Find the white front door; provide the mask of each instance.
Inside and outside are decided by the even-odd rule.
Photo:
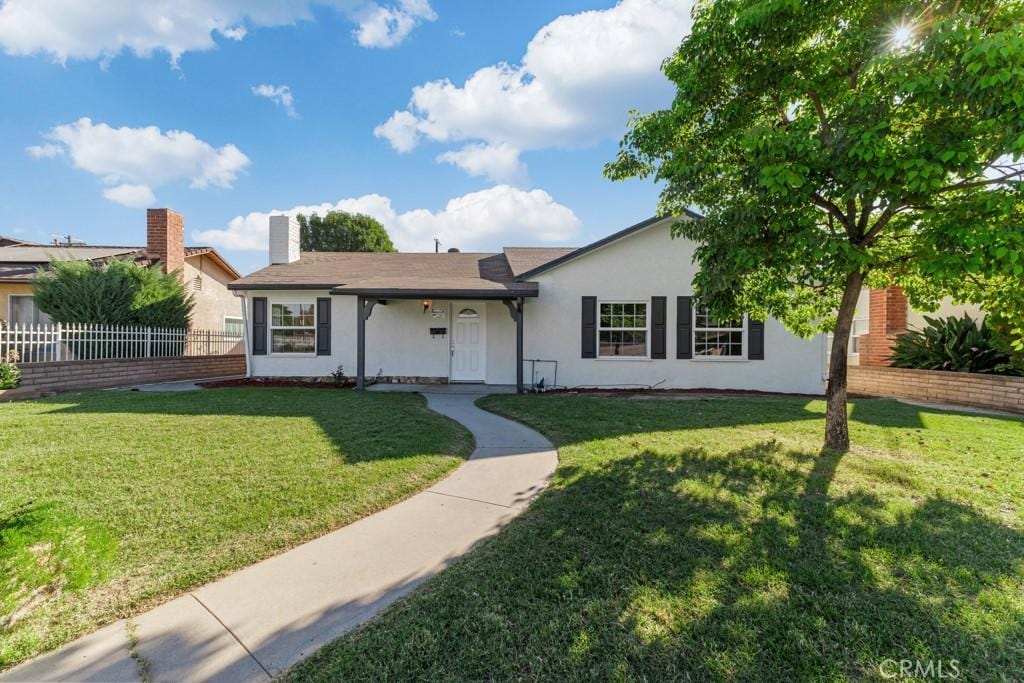
[[[453,329],[451,355],[451,381],[484,381],[486,374],[486,310],[483,303],[457,303],[453,303]]]

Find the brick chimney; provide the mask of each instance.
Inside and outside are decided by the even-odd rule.
[[[184,220],[182,215],[170,209],[147,209],[147,252],[150,259],[161,262],[165,273],[177,272],[181,273],[184,266]]]
[[[860,364],[870,366],[889,366],[888,357],[897,337],[907,331],[907,299],[902,288],[897,286],[891,286],[884,289],[872,289],[869,293],[869,307],[868,334],[862,335],[860,343]]]

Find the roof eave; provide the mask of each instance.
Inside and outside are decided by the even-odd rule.
[[[337,283],[256,283],[234,282],[227,285],[228,289],[234,291],[277,290],[330,290],[339,285]]]
[[[352,295],[386,299],[419,299],[426,298],[449,299],[477,299],[502,300],[522,298],[534,298],[538,296],[538,290],[536,286],[504,290],[467,288],[463,289],[425,288],[416,289],[398,288],[355,288],[335,287],[329,292],[333,295]]]

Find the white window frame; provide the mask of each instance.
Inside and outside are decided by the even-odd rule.
[[[12,324],[14,324],[14,300],[17,298],[27,298],[32,300],[32,303],[37,319],[41,312],[35,303],[33,294],[22,294],[12,293],[8,295],[8,321]],[[28,324],[32,325],[39,324],[41,325],[52,324],[52,321],[46,322],[36,322],[34,321],[29,323],[17,323],[20,325]]]
[[[268,300],[267,322],[268,328],[268,354],[272,356],[287,357],[316,357],[317,310],[316,301],[309,299],[289,299]],[[273,334],[275,329],[283,330],[294,329],[303,330],[312,329],[314,342],[312,352],[278,352],[273,350]],[[273,324],[273,309],[274,305],[311,305],[313,309],[313,323],[311,327],[305,326],[279,326]]]
[[[222,327],[222,331],[227,334],[227,320],[238,321],[241,331],[239,337],[244,336],[245,328],[245,322],[244,317],[240,315],[238,316],[225,315],[223,318]]]
[[[651,360],[650,354],[651,348],[651,301],[635,299],[631,300],[607,300],[599,299],[597,303],[596,316],[596,359],[607,361],[644,361]],[[645,331],[645,354],[641,356],[615,355],[601,355],[601,335],[601,331]],[[619,304],[641,304],[645,306],[646,327],[609,327],[601,325],[601,313],[602,305],[608,305]]]
[[[740,327],[698,327],[698,318],[702,309],[695,303],[692,314],[692,360],[703,362],[738,362],[747,361],[749,352],[748,315],[744,313],[739,322]],[[737,356],[699,355],[697,337],[699,332],[737,332],[741,332],[741,354]]]

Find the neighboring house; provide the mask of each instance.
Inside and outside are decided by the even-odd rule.
[[[926,326],[925,316],[935,318],[960,317],[966,314],[978,322],[986,316],[979,306],[971,304],[957,304],[948,298],[943,300],[935,312],[922,312],[911,307],[901,287],[893,286],[884,289],[863,289],[859,297],[851,339],[849,359],[851,364],[870,366],[889,366],[888,357],[899,336],[910,330],[919,330]]]
[[[298,224],[284,215],[270,218],[270,266],[232,283],[229,288],[245,294],[250,375],[260,377],[326,377],[340,365],[348,376],[378,376],[385,381],[472,382],[530,385],[542,377],[547,387],[555,384],[566,387],[636,387],[736,389],[822,394],[823,338],[805,340],[792,335],[776,320],[715,321],[698,310],[692,295],[694,243],[670,237],[671,219],[650,219],[582,248],[505,248],[503,253],[299,253]]]
[[[241,335],[242,321],[241,300],[227,289],[227,284],[239,277],[239,273],[211,247],[185,247],[184,242],[184,218],[170,209],[148,209],[147,214],[147,245],[142,247],[38,245],[10,238],[0,238],[0,320],[20,324],[36,324],[49,322],[47,316],[35,306],[30,285],[40,268],[47,269],[52,259],[83,259],[99,264],[112,258],[129,259],[143,265],[160,264],[165,272],[179,272],[187,290],[195,300],[191,323],[193,328],[230,331]]]
[[[43,246],[36,243],[18,239],[11,237],[0,235],[0,247],[15,246]]]

